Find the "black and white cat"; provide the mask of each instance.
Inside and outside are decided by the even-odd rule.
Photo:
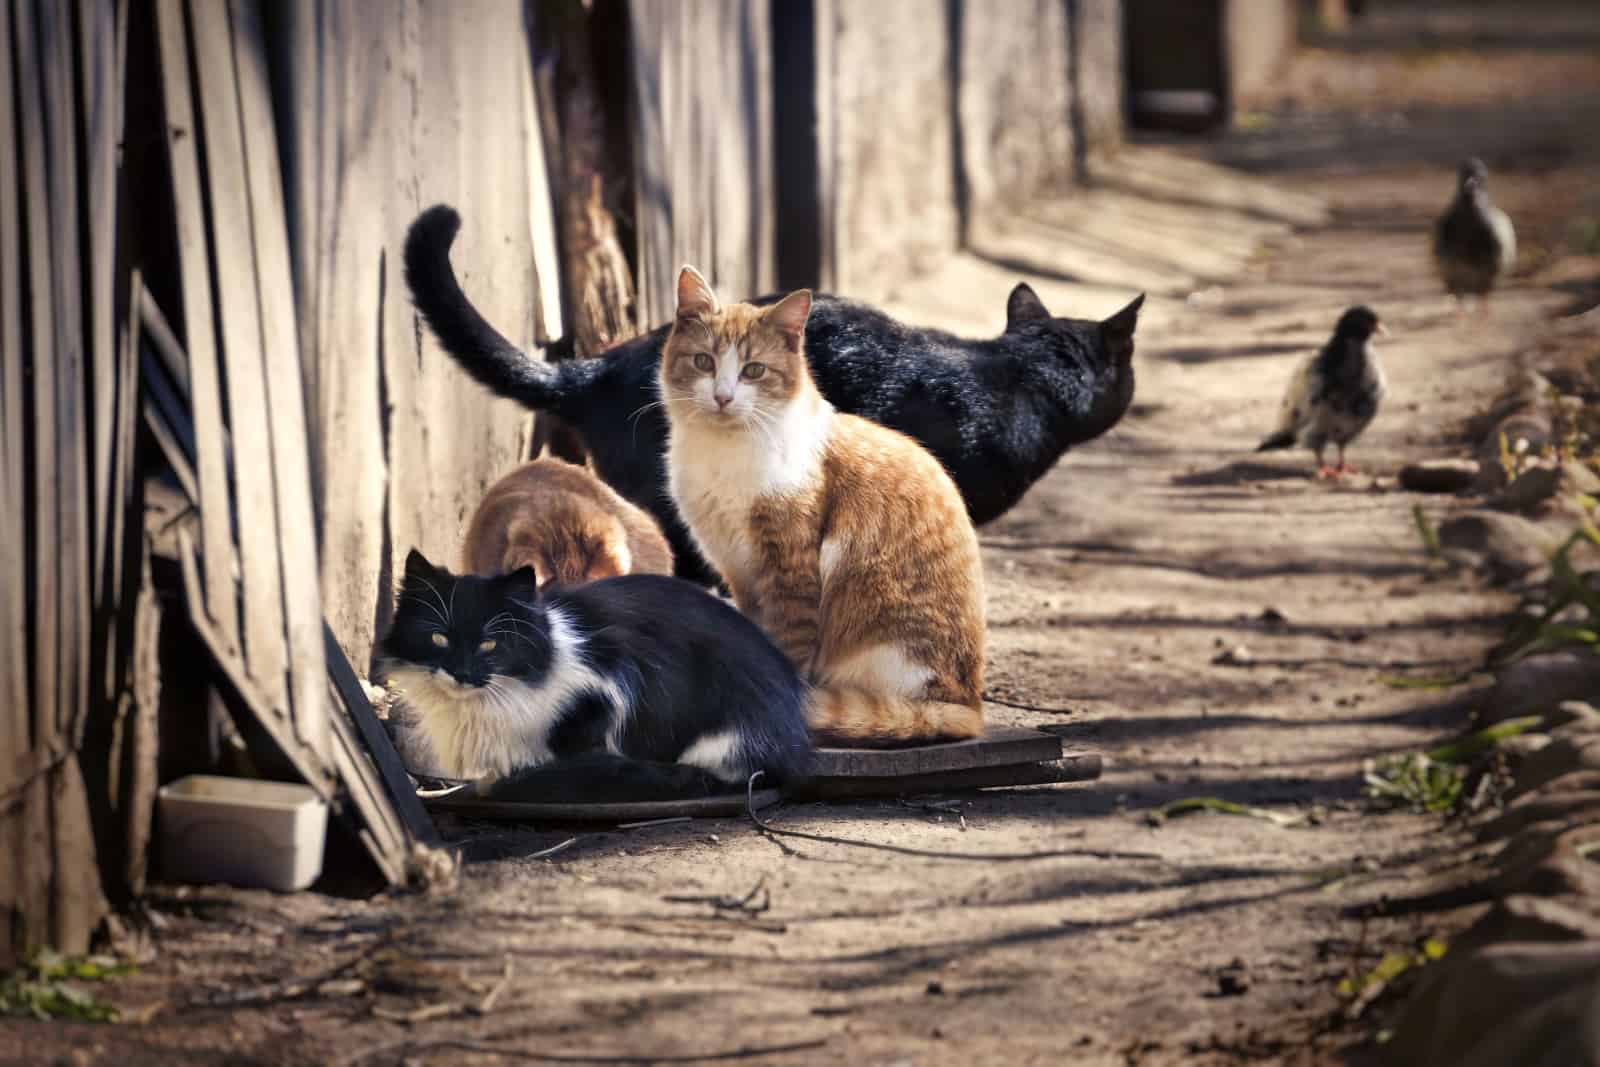
[[[380,676],[395,692],[424,755],[448,778],[477,779],[490,797],[574,800],[562,791],[573,784],[608,800],[641,799],[725,792],[762,770],[764,785],[777,785],[807,773],[811,750],[803,709],[805,686],[793,667],[757,626],[733,608],[690,583],[665,576],[631,575],[540,593],[531,567],[497,578],[455,574],[433,565],[414,549],[408,555],[394,621],[381,643]]]
[[[975,525],[1003,515],[1071,447],[1102,435],[1119,421],[1132,401],[1134,336],[1142,295],[1105,321],[1052,317],[1030,286],[1018,283],[1008,299],[1006,329],[995,339],[972,340],[905,325],[872,308],[827,294],[815,294],[805,330],[805,353],[818,388],[835,409],[870,419],[913,437],[939,459],[959,488]],[[677,558],[678,574],[704,580],[709,574],[668,497],[664,459],[668,428],[657,391],[657,367],[669,327],[664,325],[593,358],[547,363],[529,358],[485,321],[461,291],[448,256],[461,219],[453,209],[439,204],[413,222],[405,244],[405,271],[414,302],[441,344],[476,380],[501,396],[558,416],[579,434],[602,480],[659,519]]]

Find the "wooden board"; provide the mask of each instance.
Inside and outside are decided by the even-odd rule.
[[[246,161],[227,7],[213,0],[188,4],[204,143],[203,179],[210,208],[208,229],[222,345],[220,355],[229,425],[233,439],[234,527],[238,548],[243,649],[247,670],[276,713],[289,715],[281,578],[271,436],[268,419],[261,320]],[[217,502],[202,499],[202,518],[206,518]],[[199,362],[191,338],[190,357]]]
[[[793,791],[796,796],[829,799],[970,791],[979,789],[1054,784],[1092,780],[1099,778],[1102,768],[1101,757],[1094,753],[1071,753],[1054,760],[1004,765],[979,766],[936,772],[894,776],[814,777],[797,785]]]
[[[290,698],[297,734],[316,752],[326,756],[329,747],[322,613],[318,583],[316,535],[292,273],[277,139],[273,121],[266,57],[267,42],[258,4],[232,0],[229,6],[257,283],[259,288],[261,338],[276,501],[276,544],[280,559]]]
[[[390,800],[412,838],[428,845],[437,845],[439,841],[437,831],[417,795],[413,784],[388,734],[374,712],[355,672],[344,656],[331,629],[324,624],[324,643],[328,674],[377,769]]]
[[[431,810],[448,812],[467,817],[510,821],[545,822],[617,823],[688,816],[698,818],[736,817],[744,814],[747,806],[746,793],[682,800],[584,804],[533,803],[483,800],[475,796],[457,794],[441,797],[427,798],[423,801]],[[757,811],[777,804],[782,795],[778,789],[756,790],[748,803]],[[470,793],[470,787],[464,787],[461,793]]]
[[[1062,740],[1055,735],[1029,729],[1012,727],[989,727],[980,738],[966,741],[892,749],[862,749],[820,748],[815,753],[812,776],[816,778],[867,777],[894,777],[1028,763],[1058,759],[1062,754]]]
[[[155,7],[160,53],[168,148],[178,239],[184,318],[184,338],[190,385],[189,400],[197,449],[197,482],[201,495],[201,543],[205,610],[225,651],[236,656],[239,650],[239,623],[231,527],[231,506],[225,456],[221,389],[208,259],[208,241],[197,149],[197,137],[182,0],[157,0]]]
[[[0,16],[0,155],[8,164],[0,184],[0,491],[11,505],[0,511],[0,586],[11,592],[0,599],[0,695],[7,709],[0,727],[0,744],[6,745],[7,758],[0,760],[0,797],[21,784],[22,759],[30,749],[25,595],[27,567],[25,525],[30,506],[23,498],[23,395],[24,382],[23,321],[20,233],[23,224],[18,202],[16,146],[17,100],[13,91],[15,58],[9,16]]]

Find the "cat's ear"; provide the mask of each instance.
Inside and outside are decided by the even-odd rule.
[[[685,265],[680,270],[677,287],[677,319],[701,318],[720,312],[720,303],[706,280],[693,266]]]
[[[519,601],[530,604],[537,602],[539,598],[539,580],[535,569],[530,565],[525,565],[507,574],[501,579],[503,589],[508,599]]]
[[[1050,319],[1050,314],[1032,288],[1024,282],[1019,282],[1012,291],[1008,299],[1007,308],[1007,326],[1008,330],[1023,322]]]
[[[812,292],[808,289],[801,289],[790,293],[765,313],[764,317],[784,338],[791,350],[798,351],[812,304]]]
[[[1101,331],[1108,350],[1119,364],[1130,362],[1134,349],[1134,335],[1137,324],[1138,314],[1145,298],[1145,294],[1141,294],[1125,307],[1101,323]]]
[[[429,578],[436,574],[437,570],[420,552],[417,548],[412,547],[408,553],[405,561],[404,576],[408,579],[419,577]]]

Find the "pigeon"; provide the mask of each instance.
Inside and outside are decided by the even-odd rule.
[[[1330,340],[1319,351],[1307,357],[1297,369],[1282,404],[1278,428],[1257,447],[1258,452],[1289,448],[1298,443],[1316,452],[1319,479],[1353,472],[1345,463],[1344,448],[1360,434],[1371,421],[1386,390],[1386,380],[1370,340],[1374,333],[1387,335],[1375,312],[1365,306],[1354,306],[1343,313]],[[1338,467],[1329,468],[1323,460],[1323,452],[1330,441],[1338,448]]]
[[[1491,201],[1487,188],[1487,168],[1480,159],[1469,158],[1460,165],[1457,193],[1449,208],[1436,222],[1432,252],[1447,292],[1457,297],[1477,295],[1486,308],[1488,295],[1500,277],[1509,271],[1516,258],[1515,232],[1509,217]]]

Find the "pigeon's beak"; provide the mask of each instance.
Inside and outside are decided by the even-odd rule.
[[[1375,333],[1380,336],[1388,337],[1390,332],[1383,323],[1379,322],[1376,327]]]

